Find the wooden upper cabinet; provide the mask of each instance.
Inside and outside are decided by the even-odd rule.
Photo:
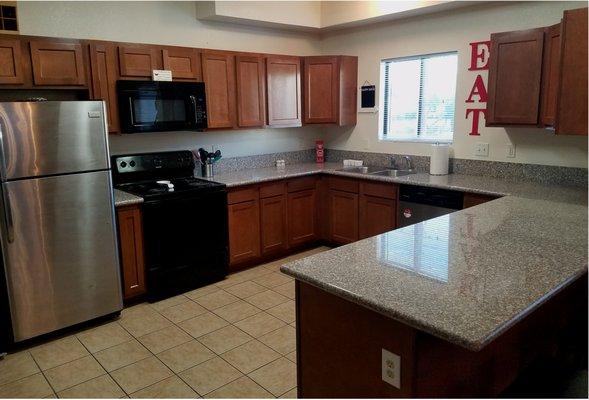
[[[172,71],[172,76],[173,80],[179,79],[183,80],[202,81],[200,54],[198,49],[177,47],[162,48],[163,69]]]
[[[539,121],[540,100],[544,37],[544,28],[520,31],[491,34],[490,63],[488,85],[488,97],[486,121],[487,126],[498,125],[537,125]]]
[[[119,58],[120,76],[134,78],[138,77],[145,78],[151,78],[153,69],[159,69],[160,64],[158,58],[159,53],[157,48],[155,46],[147,45],[120,45],[118,48]]]
[[[235,63],[235,57],[233,53],[212,51],[205,50],[202,54],[202,61],[203,79],[205,86],[207,105],[208,128],[231,128],[237,126],[236,109],[236,104]]]
[[[265,122],[265,96],[264,73],[264,65],[262,57],[252,56],[243,56],[239,55],[235,57],[236,73],[237,110],[238,126],[243,127],[262,127]]]
[[[35,85],[81,86],[86,84],[86,72],[82,45],[78,43],[62,42],[51,40],[30,40],[30,48],[33,77],[33,81]]]
[[[22,57],[21,44],[20,40],[14,39],[0,39],[0,84],[24,84],[23,60]]]
[[[558,89],[557,111],[556,118],[556,133],[561,134],[588,135],[588,130],[587,122],[588,118],[588,95],[587,91],[588,81],[588,49],[588,13],[587,8],[578,9],[565,11],[562,24],[562,44],[560,68],[560,83]]]
[[[89,45],[90,55],[92,90],[92,99],[101,100],[105,100],[109,132],[119,132],[118,113],[116,87],[117,73],[116,52],[116,48],[115,44],[93,43]]]
[[[286,126],[290,127],[302,125],[301,92],[301,57],[278,57],[273,56],[266,59],[267,104],[267,126],[282,127]]]
[[[558,88],[559,81],[560,63],[561,35],[561,23],[546,28],[544,47],[544,56],[542,78],[542,108],[541,123],[545,126],[554,126],[556,118],[556,111]]]
[[[357,57],[345,56],[314,56],[305,58],[304,69],[304,124],[337,124],[341,126],[356,124],[357,118]]]
[[[123,295],[126,300],[146,292],[145,274],[145,270],[143,248],[143,236],[141,216],[141,209],[137,206],[131,206],[127,207],[117,208],[118,229],[121,260],[122,274]]]
[[[338,118],[339,78],[339,61],[337,57],[317,56],[313,57],[306,57],[304,67],[304,78],[305,82],[304,93],[304,122],[308,124],[319,123],[336,123]]]

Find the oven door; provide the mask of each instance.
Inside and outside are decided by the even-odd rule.
[[[227,196],[225,191],[221,191],[170,199],[147,201],[143,204],[143,224],[145,247],[145,260],[147,275],[148,297],[154,300],[196,288],[205,284],[223,279],[227,272],[228,258]]]
[[[206,118],[206,106],[204,94],[204,84],[200,83],[170,82],[151,82],[119,81],[118,86],[119,109],[121,128],[123,133],[189,130],[201,130],[207,127]]]

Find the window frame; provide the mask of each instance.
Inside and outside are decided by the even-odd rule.
[[[378,123],[378,141],[391,142],[421,143],[428,144],[436,143],[445,144],[452,144],[454,141],[456,122],[456,105],[457,107],[456,95],[458,87],[458,62],[459,50],[451,50],[447,51],[399,57],[384,58],[380,60],[379,66],[380,84],[379,105],[380,113]],[[388,86],[386,83],[384,68],[386,63],[394,61],[407,61],[438,57],[446,55],[456,55],[456,59],[457,63],[455,76],[454,115],[454,120],[453,124],[454,128],[451,139],[421,139],[417,136],[413,138],[407,138],[391,137],[385,134],[384,129],[384,117],[386,110],[386,103],[388,100],[385,94],[388,93]],[[418,111],[418,124],[422,114]],[[418,106],[421,107],[421,101]]]

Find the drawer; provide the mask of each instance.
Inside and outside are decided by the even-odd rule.
[[[316,177],[312,176],[313,177],[307,177],[294,179],[287,182],[287,188],[288,192],[295,192],[310,189],[314,189],[316,186],[316,181],[317,181]]]
[[[353,193],[358,193],[358,187],[359,189],[358,181],[353,179],[345,178],[333,177],[329,177],[329,188],[342,191]]]
[[[259,187],[260,198],[266,198],[284,194],[285,190],[285,183],[282,181],[278,181],[280,182],[275,182],[261,186]]]
[[[234,204],[249,201],[255,200],[259,198],[259,191],[257,186],[250,186],[243,188],[235,189],[231,189],[228,193],[228,204]]]
[[[378,197],[396,200],[398,191],[398,185],[394,184],[390,184],[371,182],[361,182],[360,186],[360,190],[362,194]]]

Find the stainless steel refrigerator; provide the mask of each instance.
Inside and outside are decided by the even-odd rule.
[[[0,102],[0,170],[1,184],[0,207],[0,233],[3,267],[0,292],[0,305],[3,309],[1,325],[4,342],[18,342],[102,316],[118,312],[122,309],[122,299],[109,157],[104,103],[99,101],[76,101],[62,102],[49,101],[45,102]]]

